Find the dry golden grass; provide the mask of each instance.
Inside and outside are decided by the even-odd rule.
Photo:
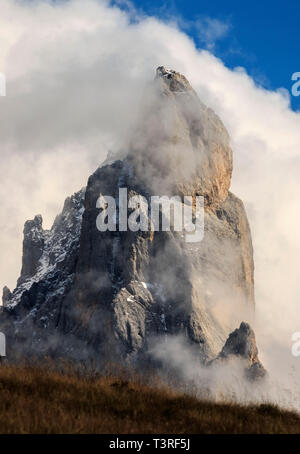
[[[9,434],[24,433],[38,434],[85,433],[96,434],[111,433],[115,434],[136,433],[194,434],[205,433],[300,433],[300,417],[292,412],[287,412],[270,405],[250,406],[246,407],[230,404],[216,404],[198,400],[194,397],[171,389],[164,385],[151,387],[137,378],[127,380],[110,376],[84,375],[74,372],[58,372],[45,367],[23,366],[18,367],[5,365],[0,367],[0,432]]]

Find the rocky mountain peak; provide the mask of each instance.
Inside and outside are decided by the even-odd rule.
[[[219,117],[202,103],[197,94],[185,77],[179,73],[161,66],[157,69],[154,84],[147,90],[140,117],[130,144],[129,157],[138,180],[144,181],[149,189],[156,194],[166,194],[203,195],[206,200],[206,206],[216,206],[223,202],[227,197],[230,185],[232,172],[232,152],[230,146],[228,133]]]
[[[189,82],[184,75],[181,74],[173,70],[169,70],[167,69],[163,66],[159,66],[156,71],[156,79],[162,80],[168,87],[172,92],[182,92],[189,91],[193,90]]]
[[[220,118],[202,103],[185,77],[159,66],[154,83],[150,87],[126,157],[102,165],[89,177],[86,188],[67,198],[62,211],[56,218],[51,230],[43,230],[41,215],[25,223],[24,232],[22,270],[16,289],[10,294],[5,290],[5,306],[0,311],[0,331],[7,332],[11,357],[16,351],[25,355],[50,355],[95,362],[100,368],[107,361],[141,366],[152,364],[151,351],[151,339],[182,335],[198,352],[200,361],[204,364],[216,357],[223,347],[223,357],[231,352],[238,357],[249,356],[253,366],[258,364],[250,327],[242,324],[237,332],[225,343],[229,334],[236,326],[236,315],[240,309],[252,311],[254,307],[254,271],[251,235],[243,203],[229,191],[232,168],[232,156],[228,134]],[[129,196],[142,196],[148,201],[151,195],[202,195],[205,200],[204,227],[204,240],[198,243],[187,243],[179,231],[99,231],[96,222],[99,215],[98,201],[100,195],[118,198],[119,188],[127,188]]]

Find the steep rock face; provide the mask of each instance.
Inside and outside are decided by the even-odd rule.
[[[66,199],[62,213],[56,218],[50,231],[43,230],[41,216],[37,217],[32,221],[27,221],[24,228],[23,257],[22,271],[16,289],[11,293],[5,292],[5,304],[0,313],[0,324],[7,337],[8,356],[48,354],[56,350],[59,339],[57,327],[61,311],[61,306],[73,283],[77,259],[85,190],[84,189]],[[28,252],[30,240],[38,251],[35,255]],[[34,264],[29,274],[24,263]],[[32,257],[36,260],[27,260]]]
[[[74,293],[65,307],[66,332],[76,333],[84,340],[92,334],[91,342],[101,344],[107,349],[109,358],[113,355],[131,360],[144,356],[152,336],[184,334],[191,342],[199,345],[199,355],[204,361],[218,353],[225,340],[231,325],[227,326],[214,310],[218,304],[223,306],[221,315],[226,312],[226,304],[231,304],[236,310],[254,306],[252,249],[250,232],[242,203],[230,192],[221,210],[214,212],[210,210],[205,213],[205,235],[202,243],[186,243],[183,235],[176,232],[98,232],[95,221],[100,211],[95,206],[100,194],[116,197],[120,185],[128,188],[129,194],[148,195],[150,190],[139,183],[130,164],[125,160],[98,169],[89,180],[87,188]]]
[[[11,353],[63,356],[79,359],[94,359],[99,364],[108,361],[124,361],[133,365],[151,361],[149,355],[152,339],[158,336],[182,335],[199,350],[199,360],[205,363],[214,358],[221,349],[228,335],[254,307],[253,258],[250,229],[242,202],[229,191],[232,168],[232,157],[228,135],[221,121],[212,110],[203,105],[184,76],[160,66],[147,95],[140,120],[125,158],[100,167],[89,179],[87,187],[66,201],[63,212],[56,220],[50,231],[43,231],[41,217],[25,223],[22,272],[17,287],[11,295],[6,292],[5,305],[0,314],[0,329],[8,333]],[[203,242],[187,243],[183,233],[174,231],[99,231],[95,223],[100,212],[96,202],[100,195],[118,198],[119,188],[127,188],[129,197],[134,195],[143,196],[148,202],[152,195],[203,195],[205,200],[204,237]]]
[[[168,193],[193,195],[198,194],[205,197],[206,206],[211,204],[215,206],[221,203],[226,199],[230,185],[232,170],[232,154],[226,129],[217,115],[203,104],[185,77],[178,73],[158,67],[154,84],[147,91],[143,114],[134,134],[129,155],[134,164],[138,179],[145,182],[147,186],[157,193],[161,194]]]

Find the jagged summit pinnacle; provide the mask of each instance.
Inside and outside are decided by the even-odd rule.
[[[181,74],[173,70],[166,69],[164,66],[159,66],[156,70],[156,79],[161,78],[162,78],[164,82],[168,85],[171,91],[177,92],[188,91],[193,90],[189,82],[184,75]]]

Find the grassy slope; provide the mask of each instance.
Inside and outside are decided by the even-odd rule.
[[[136,380],[128,382],[111,377],[81,378],[73,374],[62,374],[41,368],[2,366],[0,370],[0,433],[168,433],[280,433],[300,433],[300,416],[268,405],[245,407],[234,405],[217,404],[202,402],[193,397],[181,394],[163,386],[152,388]]]

